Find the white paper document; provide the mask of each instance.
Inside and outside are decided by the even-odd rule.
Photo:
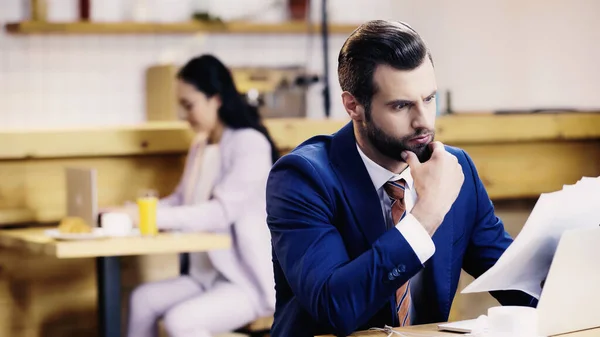
[[[593,178],[585,177],[573,185],[565,185],[562,190],[541,195],[520,233],[494,266],[466,287],[461,293],[468,293],[485,292],[499,290],[519,290],[539,299],[542,290],[541,283],[547,276],[557,245],[564,230],[580,228],[591,228],[600,226],[600,178]]]

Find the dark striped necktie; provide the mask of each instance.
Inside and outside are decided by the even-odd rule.
[[[396,181],[389,181],[384,185],[384,189],[390,198],[392,218],[394,225],[398,224],[399,221],[403,219],[406,214],[406,208],[404,199],[406,184],[404,178]],[[400,324],[400,326],[406,326],[410,325],[410,309],[411,297],[409,289],[409,280],[396,290],[396,308]]]

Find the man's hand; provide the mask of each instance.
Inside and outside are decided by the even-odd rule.
[[[433,142],[428,146],[431,146],[432,152],[431,158],[422,164],[413,152],[407,151],[402,154],[404,159],[409,165],[414,182],[415,188],[418,194],[418,200],[411,213],[424,227],[428,231],[430,235],[433,235],[456,199],[462,186],[464,179],[462,168],[456,157],[446,151],[443,144],[439,142]]]

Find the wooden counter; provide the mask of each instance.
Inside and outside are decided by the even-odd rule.
[[[164,196],[174,188],[181,173],[184,157],[192,135],[184,122],[154,122],[139,126],[41,131],[28,130],[0,132],[0,174],[4,179],[0,179],[0,224],[32,222],[54,222],[64,215],[65,199],[63,167],[68,165],[97,167],[98,171],[99,201],[101,206],[120,204],[133,198],[139,189],[156,188]],[[437,122],[437,139],[447,144],[461,147],[471,155],[492,199],[537,198],[539,194],[562,188],[562,184],[572,184],[582,176],[600,176],[600,114],[563,113],[558,114],[501,115],[483,114],[466,114],[440,117]],[[312,135],[333,133],[348,121],[342,120],[272,119],[265,122],[280,150],[287,152]]]

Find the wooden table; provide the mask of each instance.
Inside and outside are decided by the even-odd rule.
[[[442,332],[437,330],[437,324],[429,324],[425,325],[419,325],[410,327],[402,328],[394,328],[394,331],[402,332],[407,336],[393,335],[391,336],[404,337],[423,337],[452,336],[456,337],[461,335],[454,333],[448,333]],[[362,331],[351,334],[352,337],[386,337],[388,334],[384,332],[380,331]],[[332,335],[322,335],[317,337],[335,337]]]
[[[393,330],[403,333],[403,335],[393,335],[391,336],[404,337],[420,337],[455,336],[453,337],[463,336],[463,334],[446,332],[439,331],[437,328],[437,324],[428,324],[426,325],[421,325],[404,328],[396,328]],[[595,337],[600,336],[600,328],[596,329],[592,329],[583,331],[560,335],[562,337]],[[357,332],[351,335],[353,337],[387,337],[386,333],[379,331],[360,331],[362,332]],[[332,335],[323,335],[315,337],[335,337]]]
[[[96,258],[97,269],[98,307],[100,337],[117,337],[121,335],[120,300],[120,256],[194,252],[198,252],[231,248],[231,236],[223,234],[195,233],[160,233],[156,236],[150,237],[130,237],[110,238],[82,241],[63,241],[55,240],[45,235],[44,231],[51,228],[28,228],[22,229],[0,230],[0,246],[10,248],[24,249],[36,254],[43,254],[53,256],[60,259],[75,258]]]

